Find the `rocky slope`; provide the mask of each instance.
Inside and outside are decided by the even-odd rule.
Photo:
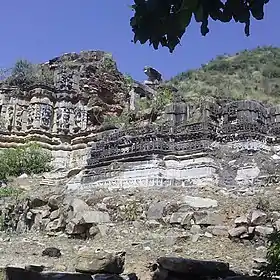
[[[261,101],[265,101],[270,103],[279,102],[280,72],[280,48],[272,47],[259,47],[255,49],[242,51],[234,55],[221,55],[196,70],[191,70],[180,74],[172,78],[168,83],[178,87],[184,94],[187,99],[193,98],[193,99],[206,97],[207,96],[238,99],[253,99]]]
[[[47,179],[29,177],[25,179],[25,184],[29,180],[29,187],[16,198],[8,197],[2,199],[2,227],[0,253],[0,266],[10,265],[23,266],[30,264],[43,265],[49,270],[74,271],[77,265],[77,255],[98,250],[106,250],[114,252],[126,251],[125,273],[135,272],[142,279],[147,279],[149,273],[147,265],[160,256],[171,256],[230,262],[233,269],[245,272],[251,272],[256,263],[263,262],[266,251],[266,236],[279,226],[280,211],[279,206],[279,189],[278,185],[268,186],[254,193],[248,190],[243,195],[229,190],[207,184],[186,190],[177,187],[165,188],[151,188],[147,189],[139,188],[123,190],[112,190],[105,188],[96,188],[89,194],[65,193],[62,184],[47,190],[45,184],[40,187],[40,182]],[[57,259],[42,255],[42,251],[49,247],[55,247],[61,250],[62,256]],[[19,187],[24,183],[21,177],[12,182]]]

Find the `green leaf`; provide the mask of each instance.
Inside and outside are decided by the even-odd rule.
[[[203,7],[201,4],[199,7],[195,12],[195,14],[194,12],[196,22],[202,22],[203,20]]]

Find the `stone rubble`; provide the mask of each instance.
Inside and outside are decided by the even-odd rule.
[[[280,224],[277,213],[266,213],[258,209],[249,211],[246,215],[243,214],[237,217],[227,218],[224,213],[220,213],[218,207],[212,208],[208,202],[203,207],[207,206],[208,210],[197,209],[197,207],[186,207],[184,200],[176,205],[162,201],[156,203],[146,202],[144,204],[140,201],[128,199],[125,204],[116,204],[108,198],[91,206],[80,198],[63,198],[60,196],[52,196],[49,198],[43,199],[38,197],[22,201],[14,205],[10,204],[5,207],[2,211],[3,219],[3,229],[7,231],[15,231],[19,233],[30,231],[44,231],[50,234],[57,234],[61,232],[69,236],[83,238],[93,238],[97,235],[106,235],[110,226],[121,221],[143,221],[148,228],[155,229],[163,227],[180,228],[187,230],[193,237],[194,241],[203,235],[209,238],[212,236],[222,236],[232,238],[248,239],[257,241],[264,238],[278,228]],[[199,201],[199,197],[195,197],[194,201]],[[205,201],[204,197],[201,201]]]

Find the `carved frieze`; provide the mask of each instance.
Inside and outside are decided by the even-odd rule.
[[[51,126],[52,126],[53,110],[52,106],[48,104],[42,104],[40,110],[41,110],[40,125],[43,129],[50,130]]]

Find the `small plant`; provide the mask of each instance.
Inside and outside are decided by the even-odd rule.
[[[38,174],[44,172],[50,171],[51,168],[50,163],[52,158],[50,152],[43,150],[40,146],[35,143],[31,143],[20,147],[3,149],[0,153],[0,180],[5,180],[11,176],[19,176],[25,173],[29,175],[32,174]]]
[[[277,232],[274,232],[268,236],[268,240],[269,244],[266,256],[267,263],[263,264],[260,268],[259,272],[259,276],[263,278],[264,279],[272,279],[277,276],[279,277],[280,275],[280,231],[275,231]]]
[[[16,199],[21,192],[20,190],[15,188],[9,187],[1,187],[0,190],[0,198],[11,197],[16,197]]]
[[[268,199],[264,199],[260,197],[258,200],[257,207],[255,207],[259,210],[266,212],[270,209],[270,204]]]
[[[134,80],[130,74],[124,74],[124,76],[125,82],[128,88],[131,88],[132,84],[133,86]]]
[[[114,116],[108,115],[107,114],[104,118],[104,122],[102,122],[106,125],[111,125],[115,126],[119,128],[121,127],[125,127],[129,125],[133,120],[133,116],[131,111],[124,109],[120,115],[119,116],[113,115]]]
[[[110,71],[116,69],[116,63],[113,59],[112,55],[110,54],[106,54],[103,59],[102,68],[103,68],[107,71]]]
[[[24,87],[29,86],[34,82],[35,78],[35,72],[34,65],[30,62],[26,60],[18,60],[15,64],[11,71],[11,75],[8,79],[9,84],[13,86],[15,86]]]

